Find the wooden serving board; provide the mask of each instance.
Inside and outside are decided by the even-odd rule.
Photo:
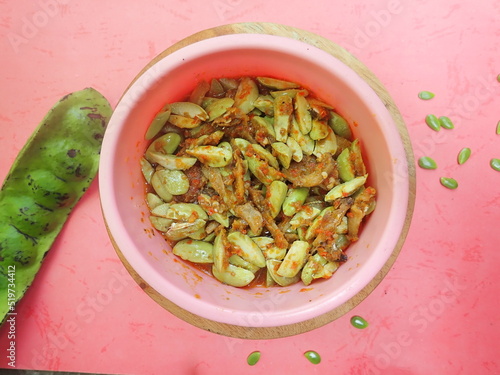
[[[409,168],[410,186],[408,207],[405,222],[398,242],[390,257],[381,270],[365,288],[352,298],[332,311],[310,320],[290,325],[262,328],[254,328],[238,326],[221,323],[203,318],[184,310],[161,295],[144,281],[134,270],[127,261],[114,241],[108,229],[113,245],[119,257],[132,277],[149,296],[163,307],[179,318],[195,326],[211,332],[231,337],[250,339],[267,339],[285,337],[300,334],[323,326],[347,313],[367,297],[384,278],[392,266],[399,254],[409,229],[415,201],[416,184],[413,153],[407,130],[401,115],[389,94],[374,74],[356,58],[344,49],[327,39],[310,32],[288,26],[270,23],[239,23],[220,26],[199,32],[188,37],[173,45],[161,53],[146,66],[138,75],[136,79],[159,60],[179,49],[196,42],[221,35],[249,33],[268,34],[292,38],[312,45],[329,53],[350,67],[369,84],[389,110],[398,129],[405,148]]]

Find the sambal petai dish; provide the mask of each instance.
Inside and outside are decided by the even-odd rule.
[[[171,246],[174,254],[187,261],[209,269],[211,274],[222,283],[237,287],[256,285],[258,279],[266,286],[287,286],[301,281],[307,286],[316,279],[328,279],[347,258],[346,251],[358,238],[364,220],[376,207],[376,190],[367,184],[368,173],[363,158],[359,140],[354,138],[348,123],[334,108],[297,83],[269,77],[223,78],[201,81],[185,101],[165,104],[152,121],[144,137],[151,142],[140,162],[146,185],[146,199],[152,224]]]

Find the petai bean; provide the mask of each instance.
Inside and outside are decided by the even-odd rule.
[[[146,195],[151,222],[172,247],[175,255],[194,263],[212,263],[211,272],[218,281],[236,287],[263,282],[267,285],[287,286],[302,280],[306,286],[316,279],[328,279],[348,257],[343,253],[353,241],[363,220],[375,207],[375,188],[365,186],[368,175],[359,141],[354,138],[349,123],[332,106],[315,97],[296,83],[269,77],[243,77],[236,79],[215,79],[198,85],[188,99],[163,107],[171,112],[166,123],[152,139],[141,161],[141,170],[151,190]]]
[[[321,362],[321,358],[319,354],[315,351],[306,351],[304,354],[305,357],[313,364],[318,364]]]
[[[299,209],[300,209],[307,198],[309,194],[309,188],[305,187],[301,187],[297,188],[293,188],[289,190],[287,195],[284,201],[282,206],[283,212],[286,216],[292,216],[296,214]]]
[[[282,208],[283,203],[287,195],[288,189],[287,185],[284,182],[275,180],[269,186],[266,193],[267,199],[269,203],[270,215],[274,218],[279,214]]]
[[[351,160],[351,152],[349,148],[345,148],[340,154],[337,159],[339,176],[345,182],[349,181],[355,178],[355,172],[354,167]]]
[[[172,249],[174,254],[180,257],[185,260],[198,263],[213,263],[213,245],[210,243],[204,241],[188,239],[178,241]]]
[[[435,169],[437,168],[437,164],[432,158],[428,157],[422,157],[418,160],[418,164],[421,168],[426,169]]]
[[[151,140],[157,135],[168,120],[170,116],[171,112],[170,108],[170,104],[165,104],[156,115],[150,124],[145,135],[145,140]]]
[[[454,127],[454,125],[450,118],[446,116],[441,116],[440,118],[439,116],[439,121],[442,128],[447,129],[453,129]]]
[[[348,140],[352,140],[353,136],[352,132],[349,125],[345,119],[341,116],[335,112],[332,111],[330,112],[331,116],[329,120],[329,124],[330,126],[337,135],[344,138]]]
[[[496,158],[494,158],[490,160],[490,164],[491,168],[492,168],[497,171],[500,171],[500,159]]]
[[[91,87],[65,96],[49,111],[21,150],[13,164],[1,188],[0,197],[0,320],[4,320],[6,315],[22,297],[40,268],[42,261],[58,235],[72,209],[88,188],[97,173],[100,149],[106,126],[112,111],[108,101],[98,92]],[[15,290],[13,297],[7,287],[13,278],[12,270],[15,270]]]
[[[463,148],[459,153],[457,157],[458,164],[464,164],[470,157],[471,153],[471,149],[469,148]]]
[[[365,319],[360,316],[352,316],[350,320],[351,324],[356,328],[360,329],[364,329],[368,327],[369,324],[368,323]]]
[[[173,195],[180,195],[185,194],[188,190],[190,185],[188,177],[182,171],[176,170],[164,170],[167,177],[165,181],[164,185],[169,192]]]
[[[435,94],[429,91],[422,91],[418,93],[418,97],[423,100],[428,100],[432,99],[435,95]]]
[[[439,131],[441,127],[441,123],[439,119],[434,115],[432,114],[430,114],[426,116],[425,121],[426,123],[431,129],[435,131]]]
[[[440,180],[441,184],[445,187],[451,189],[456,189],[458,186],[458,184],[456,180],[452,178],[441,177]]]
[[[259,351],[255,351],[251,353],[250,353],[248,357],[247,358],[247,362],[250,366],[254,366],[259,361],[261,356],[261,352]]]

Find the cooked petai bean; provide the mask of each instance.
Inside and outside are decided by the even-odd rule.
[[[147,183],[146,199],[150,212],[151,223],[172,246],[174,254],[189,262],[210,265],[210,271],[217,280],[235,287],[253,286],[257,284],[287,286],[302,281],[306,286],[318,279],[331,277],[348,258],[345,252],[358,236],[365,219],[375,208],[375,188],[366,185],[368,176],[359,140],[355,139],[346,118],[335,112],[335,107],[318,98],[295,82],[269,77],[213,78],[198,84],[187,100],[170,103],[164,107],[171,112],[166,123],[152,140],[141,161],[141,170]]]
[[[160,131],[168,120],[170,116],[171,112],[170,108],[170,104],[166,104],[166,105],[162,107],[150,124],[145,135],[145,140],[150,140],[154,138]]]
[[[204,241],[188,239],[178,241],[172,249],[174,254],[186,260],[197,263],[213,263],[213,245],[210,243]]]

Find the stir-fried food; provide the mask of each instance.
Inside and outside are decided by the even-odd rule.
[[[354,139],[347,121],[328,104],[324,103],[298,84],[269,77],[244,77],[237,79],[224,78],[200,82],[186,101],[165,104],[152,121],[145,137],[152,140],[141,161],[141,167],[148,189],[146,196],[152,224],[172,246],[174,254],[189,262],[210,265],[213,276],[221,282],[238,287],[249,285],[261,274],[266,286],[288,286],[301,280],[306,286],[316,279],[329,278],[347,258],[346,249],[358,239],[363,221],[374,210],[376,193],[374,187],[366,186],[368,175],[358,139]]]

